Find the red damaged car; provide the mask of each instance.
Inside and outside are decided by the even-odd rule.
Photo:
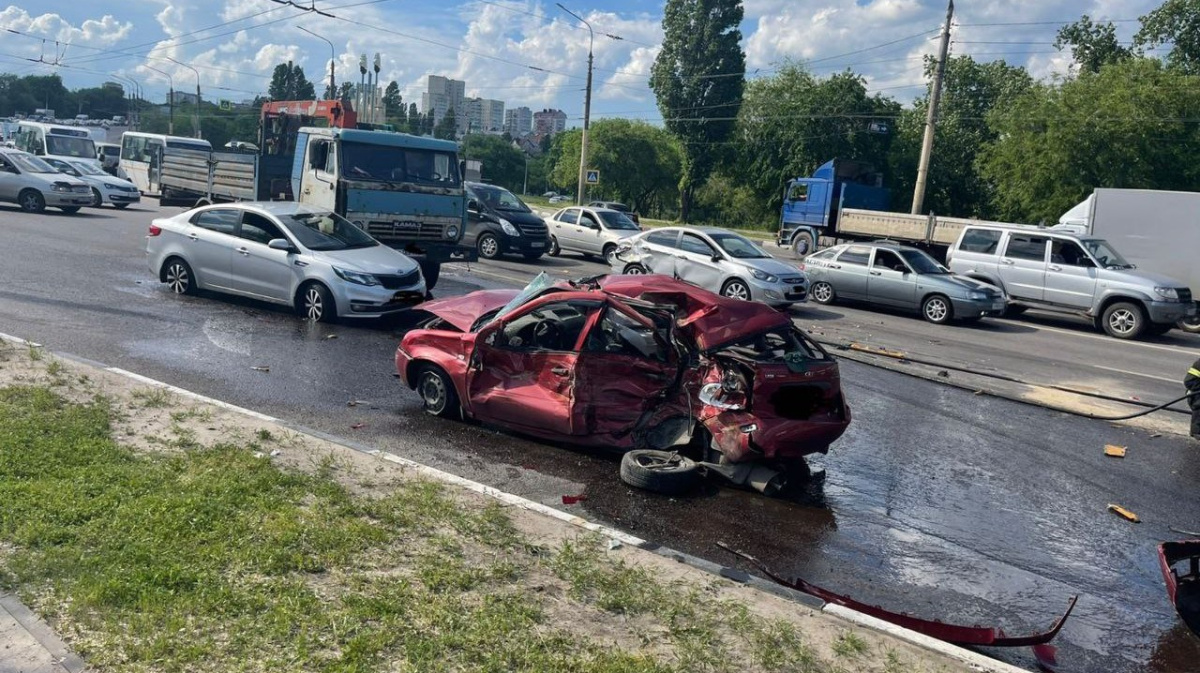
[[[686,283],[660,275],[610,276],[551,285],[544,273],[523,290],[488,290],[420,305],[432,316],[402,339],[394,359],[401,379],[420,394],[427,412],[440,416],[469,418],[542,439],[627,451],[621,473],[630,484],[663,490],[682,490],[696,463],[733,481],[770,493],[779,490],[789,473],[807,473],[805,455],[825,452],[850,423],[850,411],[842,396],[838,364],[784,314],[759,303],[728,299]]]

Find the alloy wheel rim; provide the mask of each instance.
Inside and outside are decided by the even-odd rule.
[[[643,275],[644,272],[640,266],[633,265],[626,269],[626,275]]]
[[[1136,320],[1131,311],[1123,309],[1114,312],[1110,317],[1109,323],[1113,331],[1123,334],[1127,334],[1133,330],[1136,323]]]
[[[615,248],[610,248],[604,251],[604,257],[606,262],[611,265],[615,260]]]
[[[421,394],[427,409],[434,413],[439,413],[444,409],[446,397],[445,392],[445,387],[440,377],[431,373],[426,373],[422,380],[421,390]]]
[[[102,207],[103,199],[98,189],[93,188],[93,207]]]
[[[551,237],[550,246],[550,253],[553,255],[557,255],[561,250],[558,243],[556,238]]]
[[[323,314],[323,300],[319,291],[315,288],[311,288],[306,292],[305,307],[307,317],[312,320],[319,320]]]
[[[26,196],[23,203],[24,207],[28,210],[37,210],[38,201],[37,196],[31,194]]]
[[[181,264],[173,264],[168,268],[167,277],[167,281],[168,285],[173,292],[177,294],[184,294],[190,281],[187,271]]]
[[[498,244],[496,240],[490,237],[486,237],[480,242],[481,251],[485,256],[490,257],[494,256],[496,253],[498,248]]]
[[[726,297],[742,300],[746,300],[748,297],[748,292],[746,287],[740,283],[732,283],[727,287],[725,295]]]
[[[947,312],[946,304],[941,299],[936,299],[931,301],[927,304],[926,311],[927,317],[934,321],[940,321],[945,319]]]
[[[818,302],[824,302],[830,299],[832,292],[830,286],[824,283],[820,283],[812,288],[812,293]]]

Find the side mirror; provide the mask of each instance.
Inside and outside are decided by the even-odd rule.
[[[723,257],[720,253],[714,253],[711,257],[711,261],[715,263],[718,262],[722,261]]]
[[[473,199],[468,201],[467,206],[467,210],[473,212],[479,212],[479,206],[478,202]]]
[[[296,250],[288,240],[281,238],[277,238],[275,239],[271,239],[268,243],[268,247],[271,249],[284,251],[290,253],[296,252]]]

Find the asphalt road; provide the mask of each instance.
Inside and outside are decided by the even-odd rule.
[[[631,490],[618,482],[616,459],[501,434],[477,425],[441,421],[422,414],[416,395],[398,386],[390,361],[405,321],[332,326],[304,324],[282,308],[212,295],[180,297],[169,294],[145,268],[143,233],[157,209],[153,201],[136,209],[30,216],[0,205],[0,330],[321,430],[370,444],[560,508],[562,495],[587,494],[583,504],[567,507],[665,545],[729,563],[714,544],[721,540],[757,555],[777,570],[892,609],[959,622],[1001,625],[1009,634],[1044,629],[1075,593],[1082,595],[1075,614],[1057,641],[1063,671],[1186,671],[1200,661],[1200,642],[1180,626],[1165,598],[1153,551],[1156,541],[1178,537],[1167,528],[1200,529],[1200,449],[1189,441],[1017,404],[845,360],[842,379],[856,418],[848,432],[818,464],[828,473],[823,487],[784,501],[715,486],[691,497],[670,499]],[[1107,340],[1068,320],[1041,317],[974,328],[935,327],[908,316],[853,308],[804,306],[793,311],[800,325],[839,339],[868,342],[1045,381],[1104,387],[1117,394],[1169,400],[1200,341],[1187,334],[1140,344]],[[518,285],[541,269],[569,277],[603,271],[596,263],[566,257],[534,263],[507,261],[450,269],[436,293],[445,296],[485,287]],[[1137,511],[1144,523],[1130,524],[1106,511],[1109,502]],[[1027,651],[990,652],[1022,666],[1034,665]],[[1130,447],[1122,461],[1101,455],[1109,442]]]

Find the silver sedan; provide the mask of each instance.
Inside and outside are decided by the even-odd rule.
[[[708,227],[666,227],[642,233],[620,242],[612,261],[612,268],[615,273],[630,274],[652,273],[670,275],[727,297],[760,301],[774,307],[784,307],[805,301],[808,294],[808,282],[803,272],[795,266],[773,258],[759,246],[745,237],[724,229]]]
[[[384,246],[340,215],[296,203],[271,202],[222,204],[197,208],[173,217],[155,219],[149,228],[146,245],[150,270],[175,293],[184,294],[207,289],[290,306],[306,319],[330,322],[340,317],[378,317],[407,309],[425,299],[426,285],[416,262],[402,253]]]
[[[819,304],[831,304],[838,300],[861,301],[896,308],[919,311],[928,322],[942,324],[957,320],[969,322],[1000,313],[1005,309],[1006,298],[1003,292],[994,286],[953,274],[924,251],[892,243],[864,243],[839,245],[808,256],[803,264],[811,282],[811,297]]]

